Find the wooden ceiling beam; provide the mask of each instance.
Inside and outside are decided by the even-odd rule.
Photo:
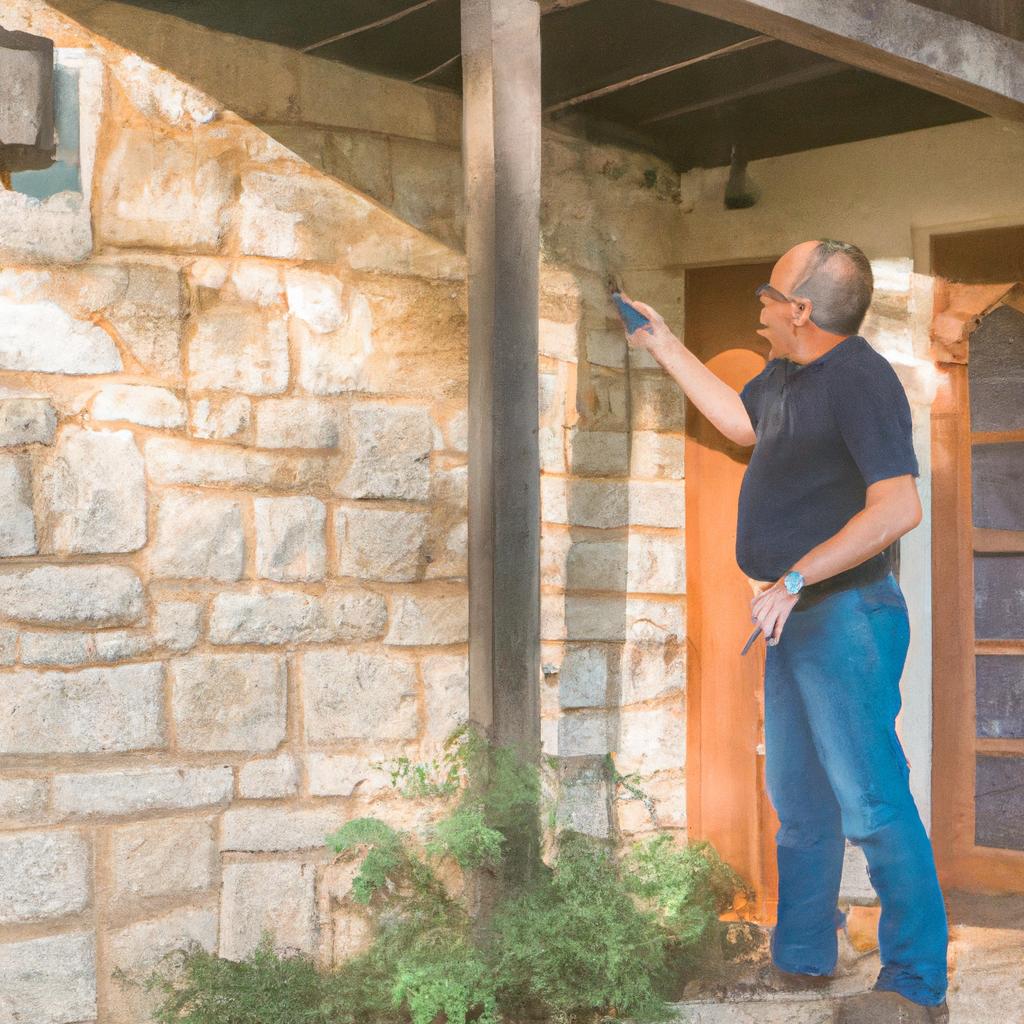
[[[747,49],[776,41],[773,37],[759,34],[721,48],[666,66],[643,73],[560,101],[544,108],[544,113],[552,113],[565,108],[578,105],[642,83],[678,70]]]
[[[882,6],[873,0],[716,0],[660,0],[667,4],[737,24],[814,52],[942,96],[994,116],[1024,121],[1024,43],[956,17],[917,5],[909,0],[887,0]]]
[[[648,125],[775,91],[798,84],[802,84],[837,74],[848,69],[848,65],[836,61],[826,60],[807,67],[765,79],[752,86],[725,94],[712,97],[638,120],[640,125]]]

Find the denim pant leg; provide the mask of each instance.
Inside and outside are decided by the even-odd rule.
[[[813,975],[831,975],[836,968],[838,953],[836,929],[843,925],[846,915],[837,907],[845,848],[840,809],[816,750],[800,692],[787,664],[786,625],[781,645],[766,648],[765,681],[765,766],[767,791],[781,824],[775,836],[779,885],[777,922],[770,935],[771,960],[784,971]]]
[[[870,879],[880,899],[879,950],[882,967],[875,988],[896,991],[917,1003],[940,1004],[946,995],[948,927],[944,903],[936,872],[932,848],[909,787],[909,767],[894,726],[901,703],[899,685],[909,645],[909,619],[904,597],[892,573],[881,580],[837,593],[787,619],[777,650],[783,651],[793,680],[803,699],[813,741],[840,808],[844,835],[864,850]]]

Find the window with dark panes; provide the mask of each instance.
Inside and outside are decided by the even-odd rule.
[[[981,846],[1024,851],[1024,746],[1013,741],[1024,739],[1024,312],[1005,304],[990,312],[971,334],[968,364],[971,440],[971,492],[974,580],[976,737],[986,743],[975,755],[975,844]],[[1011,741],[992,749],[991,740]]]

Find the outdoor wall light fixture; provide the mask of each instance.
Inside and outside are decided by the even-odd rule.
[[[747,160],[738,144],[733,143],[731,150],[731,159],[729,176],[725,187],[724,204],[727,209],[738,209],[747,208],[755,205],[759,197],[759,190],[747,177]]]
[[[54,128],[54,45],[52,40],[22,32],[0,29],[0,170],[5,186],[9,187],[11,172],[48,169],[56,160],[56,144]]]

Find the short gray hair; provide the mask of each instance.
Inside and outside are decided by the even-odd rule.
[[[809,299],[814,304],[810,320],[823,330],[836,334],[851,335],[859,330],[871,302],[873,290],[873,276],[869,260],[860,248],[852,244],[832,239],[822,239],[809,256],[801,282],[791,290],[791,295]]]

